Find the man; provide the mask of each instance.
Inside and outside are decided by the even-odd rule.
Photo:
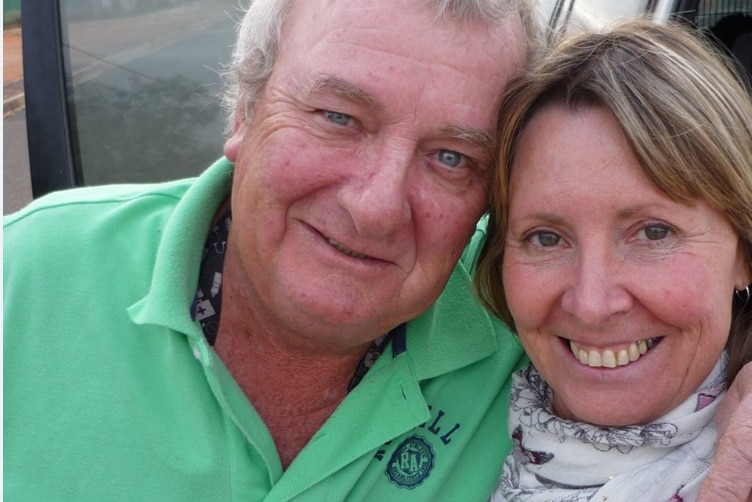
[[[486,206],[497,104],[505,86],[525,65],[528,7],[511,0],[449,2],[406,0],[254,0],[240,31],[235,63],[239,85],[225,157],[196,180],[137,187],[110,187],[70,191],[42,199],[5,222],[5,494],[9,500],[483,500],[493,491],[509,442],[505,428],[508,376],[525,358],[510,333],[475,304],[469,277],[482,229],[457,265]]]

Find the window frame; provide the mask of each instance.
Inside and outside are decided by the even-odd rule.
[[[59,0],[22,0],[23,29],[22,34],[24,86],[29,163],[32,191],[32,196],[36,198],[53,191],[82,185],[82,174],[74,162],[76,142],[71,133],[71,121],[74,115],[68,100],[69,84],[66,79],[64,42],[66,37],[64,31],[66,24],[62,17]]]

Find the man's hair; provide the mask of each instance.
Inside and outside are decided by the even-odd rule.
[[[284,23],[287,15],[296,0],[252,0],[238,27],[238,34],[230,63],[224,72],[225,88],[222,100],[227,116],[227,132],[231,129],[238,113],[244,121],[249,120],[275,65]],[[435,12],[437,18],[457,23],[470,19],[480,20],[490,26],[504,22],[515,14],[519,16],[526,33],[529,61],[543,39],[540,20],[530,0],[413,0],[425,4]]]
[[[499,153],[491,189],[492,199],[487,240],[479,261],[476,285],[483,303],[513,327],[503,288],[501,271],[507,227],[510,173],[521,133],[533,116],[543,108],[557,107],[573,112],[597,106],[609,111],[619,125],[642,170],[652,185],[672,200],[687,204],[702,199],[726,216],[739,236],[748,270],[752,261],[752,103],[734,67],[710,42],[700,38],[699,33],[678,25],[660,25],[644,19],[619,22],[604,33],[588,32],[560,40],[537,65],[510,86],[499,113]],[[734,322],[729,340],[731,379],[752,353],[752,304],[751,300],[744,305],[734,302]]]

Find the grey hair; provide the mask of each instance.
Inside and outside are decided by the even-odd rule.
[[[276,60],[284,22],[295,0],[252,0],[237,28],[237,37],[230,63],[223,72],[225,84],[222,100],[226,115],[226,133],[230,132],[237,118],[247,121],[251,119],[255,107],[267,82],[272,74]],[[490,26],[503,22],[516,13],[522,21],[526,36],[529,61],[533,59],[542,45],[543,35],[543,25],[531,0],[421,0],[432,8],[437,18],[457,23],[471,19],[478,19]]]

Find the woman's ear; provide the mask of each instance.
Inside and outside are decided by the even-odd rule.
[[[741,236],[739,236],[736,265],[736,275],[734,285],[735,292],[744,290],[749,286],[752,290],[752,261],[751,263],[752,255],[750,244]]]

